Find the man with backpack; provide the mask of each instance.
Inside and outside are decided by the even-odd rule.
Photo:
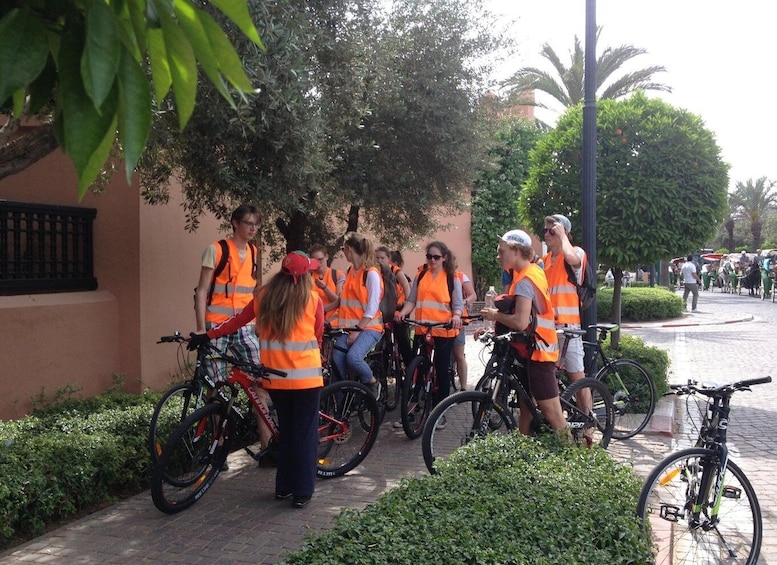
[[[555,214],[544,218],[544,240],[550,252],[543,257],[544,269],[550,292],[551,301],[555,314],[556,329],[581,329],[580,302],[577,288],[583,284],[586,269],[587,257],[584,250],[570,242],[571,223],[565,215]],[[582,339],[575,335],[566,346],[565,355],[558,360],[559,366],[564,367],[573,382],[585,377],[584,354]],[[580,392],[589,398],[577,398],[582,407],[591,405],[590,392],[585,390]],[[559,351],[564,353],[566,337],[559,333]],[[574,280],[570,280],[570,271],[574,276]]]

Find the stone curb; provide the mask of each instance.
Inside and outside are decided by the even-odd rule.
[[[628,329],[635,329],[659,327],[662,328],[670,328],[685,327],[709,325],[719,325],[748,322],[753,320],[754,316],[750,315],[743,318],[726,320],[719,319],[708,321],[688,322],[684,321],[680,322],[675,322],[652,324],[621,324],[621,328]]]

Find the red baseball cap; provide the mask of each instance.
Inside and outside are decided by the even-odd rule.
[[[281,262],[281,271],[285,274],[293,277],[296,285],[299,276],[306,274],[311,271],[316,270],[319,266],[318,260],[312,259],[305,253],[301,251],[294,251],[286,255]]]

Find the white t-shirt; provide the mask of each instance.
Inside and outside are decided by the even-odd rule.
[[[695,264],[691,261],[686,261],[683,265],[681,269],[681,273],[683,278],[683,283],[697,283],[697,280],[694,276],[697,272]]]

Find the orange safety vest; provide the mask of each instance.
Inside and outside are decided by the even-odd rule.
[[[405,294],[402,286],[399,282],[399,276],[397,273],[401,270],[399,266],[392,265],[390,267],[397,280],[396,288],[397,290],[397,309],[400,309],[403,304],[405,303],[407,298]]]
[[[414,316],[416,321],[433,323],[448,322],[452,319],[452,297],[448,287],[448,276],[445,270],[440,270],[435,277],[429,268],[417,283],[415,309]],[[438,327],[431,329],[431,336],[436,337],[442,337],[446,338],[457,337],[459,329],[446,329]],[[419,326],[414,329],[416,334],[422,335],[428,332],[427,328]]]
[[[246,258],[241,261],[239,253],[233,240],[228,237],[229,258],[227,264],[214,282],[213,293],[211,303],[206,307],[205,321],[215,325],[230,318],[238,313],[251,301],[256,283],[254,276],[255,270],[251,260],[252,254],[246,246]],[[216,264],[220,261],[221,248],[217,244]]]
[[[366,306],[368,302],[368,290],[365,281],[364,265],[357,271],[352,267],[348,269],[344,285],[340,296],[339,319],[340,327],[355,327],[364,316]],[[364,329],[368,329],[383,332],[383,318],[379,308],[375,316]],[[379,267],[369,267],[371,271],[378,273],[381,287],[381,299],[383,292],[383,281]]]
[[[531,355],[531,360],[541,362],[549,361],[556,362],[559,356],[558,340],[555,325],[553,308],[547,282],[544,271],[533,262],[519,272],[514,272],[509,292],[512,295],[518,282],[527,277],[533,284],[538,294],[538,302],[544,302],[544,314],[536,313],[536,335],[543,339],[535,338],[534,350]]]
[[[543,257],[545,273],[555,314],[555,324],[560,325],[581,325],[579,306],[579,300],[576,287],[569,280],[565,266],[564,256],[560,252],[554,259],[551,252]],[[587,259],[584,253],[581,266],[585,271],[585,263]]]
[[[331,276],[333,271],[338,277],[340,273],[332,268],[328,268],[321,279],[334,294],[337,294],[337,281]],[[333,327],[337,327],[339,318],[338,312],[340,308],[335,308],[325,313],[325,321],[329,323]],[[334,300],[330,300],[325,290],[318,287],[314,281],[313,288],[314,292],[320,297],[324,306],[330,304]],[[312,271],[311,276],[314,280],[318,277],[318,273]]]
[[[279,390],[296,390],[323,387],[323,374],[319,347],[315,332],[316,312],[320,298],[315,293],[311,293],[302,315],[288,338],[284,341],[263,338],[259,335],[259,343],[261,358],[264,365],[287,373],[286,377],[268,374],[269,379],[263,382],[264,388]],[[258,319],[260,299],[256,299],[256,313]]]

